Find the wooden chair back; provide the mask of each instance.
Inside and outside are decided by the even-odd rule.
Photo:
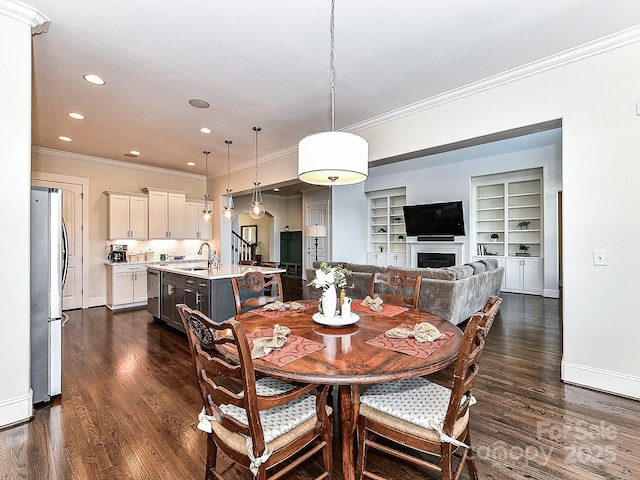
[[[420,290],[422,277],[419,275],[410,275],[403,271],[399,270],[391,270],[386,272],[376,272],[372,274],[369,294],[371,298],[380,297],[387,303],[397,305],[409,306],[413,308],[418,308]]]
[[[240,260],[238,263],[238,265],[248,266],[252,266],[257,265],[257,261],[253,260]]]
[[[279,273],[272,273],[264,274],[260,272],[247,272],[243,277],[231,277],[231,279],[237,315],[245,311],[260,307],[273,302],[283,300],[281,278]]]
[[[233,318],[221,323],[214,322],[201,312],[182,304],[177,306],[187,334],[207,415],[215,419],[216,426],[209,435],[212,443],[207,456],[207,478],[224,479],[224,476],[215,472],[215,457],[219,448],[236,463],[249,467],[251,460],[246,450],[250,444],[238,448],[237,442],[239,438],[251,438],[252,457],[260,458],[267,450],[260,412],[282,406],[313,392],[316,394],[316,423],[314,428],[298,438],[293,435],[289,442],[278,442],[278,448],[260,468],[254,478],[266,479],[267,469],[298,453],[318,438],[323,437],[313,451],[325,450],[325,465],[330,471],[331,455],[326,451],[331,449],[331,421],[325,408],[328,390],[328,386],[321,386],[314,384],[297,384],[287,391],[280,391],[274,395],[263,396],[259,394],[249,344],[242,324]],[[302,457],[283,468],[276,477],[293,469],[308,457]],[[237,352],[237,362],[232,361],[223,354],[221,348]],[[246,422],[238,420],[237,408],[245,412]],[[236,415],[230,413],[235,406]]]
[[[485,315],[484,324],[483,326],[485,330],[485,337],[489,333],[499,309],[503,299],[494,295],[492,295],[487,298],[483,307],[480,312]]]

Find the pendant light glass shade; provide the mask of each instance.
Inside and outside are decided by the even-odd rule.
[[[319,133],[307,136],[299,142],[298,153],[298,178],[304,182],[319,185],[345,185],[359,183],[365,181],[368,176],[368,144],[362,137],[346,132],[335,132],[335,45],[334,24],[335,0],[331,1],[330,27],[331,49],[330,82],[331,110],[331,131]]]
[[[261,130],[261,127],[252,127],[255,132],[256,142],[256,178],[254,184],[253,192],[249,210],[249,215],[254,219],[261,219],[265,213],[265,209],[263,204],[262,195],[260,188],[260,183],[258,180],[258,134]]]
[[[204,204],[202,213],[202,217],[205,222],[210,222],[212,218],[212,207],[208,192],[208,155],[211,153],[208,151],[202,151],[205,155],[205,187]]]
[[[230,146],[233,142],[229,140],[225,140],[225,144],[227,145],[227,165],[228,175],[226,193],[225,204],[222,211],[222,217],[225,222],[231,222],[235,219],[236,213],[234,207],[233,199],[231,194],[232,190],[230,188]]]

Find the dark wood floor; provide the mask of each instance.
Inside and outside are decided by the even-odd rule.
[[[70,312],[71,319],[64,329],[64,371],[62,396],[47,405],[37,407],[33,421],[0,431],[0,479],[66,480],[105,479],[203,479],[205,434],[195,429],[197,413],[201,409],[185,335],[157,323],[143,310],[113,313],[102,307]],[[558,300],[529,296],[504,294],[505,301],[488,339],[475,394],[478,403],[472,408],[472,436],[481,479],[640,479],[640,402],[560,383],[561,319]],[[377,468],[392,478],[407,480],[433,478],[427,474],[372,455]],[[251,474],[235,467],[228,475],[229,480],[250,479]],[[290,478],[308,479],[315,469],[312,463]],[[337,457],[335,478],[341,479],[340,463]]]

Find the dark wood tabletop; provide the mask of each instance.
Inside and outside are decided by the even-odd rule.
[[[355,478],[354,451],[353,447],[356,422],[359,409],[359,385],[372,384],[425,375],[442,369],[454,362],[461,342],[462,334],[459,328],[437,316],[424,311],[410,309],[391,317],[371,312],[355,312],[359,317],[358,323],[343,327],[327,327],[313,321],[312,315],[317,312],[317,303],[307,303],[311,306],[304,311],[276,318],[267,317],[253,311],[236,316],[237,320],[241,321],[247,334],[271,328],[276,324],[285,325],[291,329],[291,334],[324,344],[324,348],[283,366],[274,365],[263,360],[254,360],[254,368],[258,372],[286,380],[339,386],[340,421],[343,473],[345,480]],[[403,323],[413,325],[422,322],[429,322],[443,332],[451,332],[453,336],[425,359],[370,345],[367,341]]]

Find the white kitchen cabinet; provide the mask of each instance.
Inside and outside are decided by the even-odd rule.
[[[186,201],[185,206],[185,239],[212,239],[212,220],[206,222],[201,215],[204,208],[204,202],[196,201]]]
[[[406,254],[396,253],[390,253],[388,254],[387,255],[387,266],[405,267],[406,265]]]
[[[504,291],[516,293],[525,293],[539,295],[543,294],[543,287],[544,283],[543,274],[543,262],[541,258],[532,258],[523,257],[519,258],[506,258],[505,262]]]
[[[138,306],[142,306],[147,304],[147,274],[146,265],[112,265],[108,266],[107,279],[107,307],[113,310]]]
[[[148,194],[149,230],[149,239],[162,239],[166,238],[179,239],[185,238],[185,213],[186,193],[157,189],[153,189],[149,186],[143,190]]]
[[[371,252],[367,254],[367,264],[382,267],[392,266],[401,267],[406,267],[406,254],[400,253],[377,253]]]
[[[386,267],[387,265],[387,255],[384,253],[368,253],[367,256],[367,264],[382,267]]]
[[[148,201],[146,195],[129,194],[127,193],[108,191],[104,193],[108,196],[108,238],[113,240],[118,239],[148,239]]]

